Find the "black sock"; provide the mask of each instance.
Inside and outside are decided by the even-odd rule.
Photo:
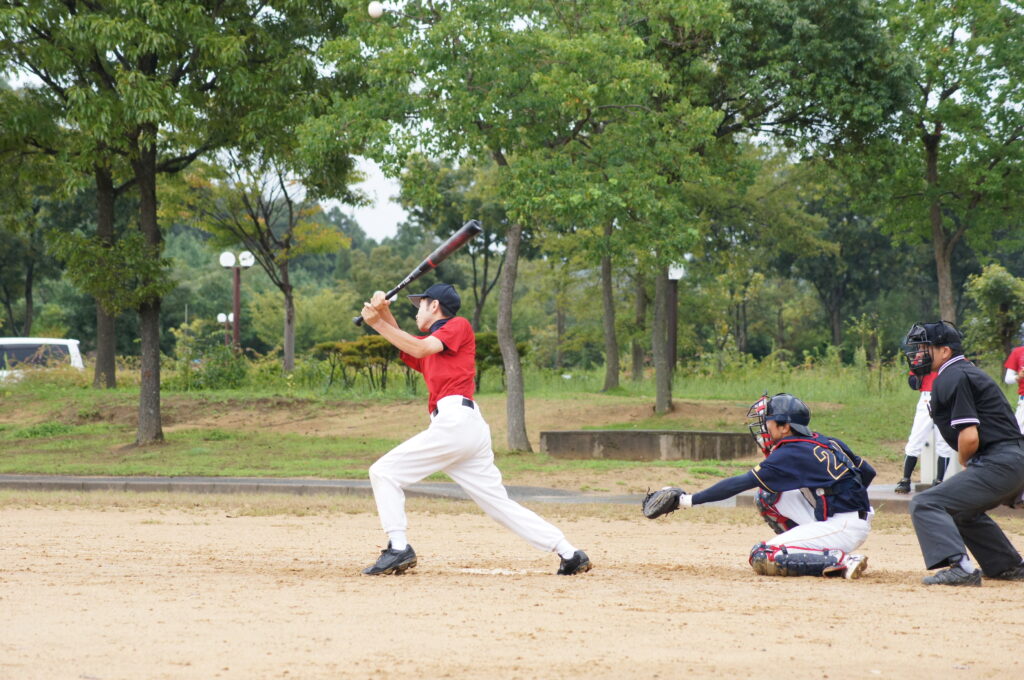
[[[906,456],[904,463],[903,470],[903,478],[910,479],[911,476],[916,466],[918,460],[916,456]]]
[[[937,458],[937,470],[936,481],[943,481],[946,470],[948,465],[949,459],[941,456]]]

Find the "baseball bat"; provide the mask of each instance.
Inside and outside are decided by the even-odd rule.
[[[449,256],[482,231],[482,227],[478,221],[474,219],[467,222],[449,238],[439,246],[398,284],[386,293],[385,297],[390,300],[401,290],[426,273],[434,269]],[[362,326],[363,320],[361,315],[354,318],[353,322],[358,326]]]

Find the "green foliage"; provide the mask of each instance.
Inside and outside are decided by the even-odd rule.
[[[67,275],[74,284],[97,300],[109,314],[114,315],[160,298],[175,287],[170,275],[171,263],[154,248],[146,244],[144,236],[138,232],[128,232],[112,245],[78,232],[68,233],[52,232],[50,236],[57,256],[67,262]]]
[[[360,298],[345,281],[332,286],[320,288],[302,288],[295,292],[295,342],[296,352],[306,352],[318,343],[335,339],[354,340],[361,332],[351,321],[360,306]],[[270,289],[251,294],[249,307],[254,334],[263,343],[270,347],[281,347],[283,334],[282,307],[282,296],[278,290]]]
[[[175,350],[174,373],[164,380],[164,386],[169,389],[183,391],[204,390],[237,389],[245,383],[248,371],[248,363],[242,354],[224,343],[224,330],[217,323],[202,319],[196,319],[188,324],[171,331],[176,340]]]
[[[972,353],[994,352],[1005,356],[1015,346],[1018,336],[1018,330],[1024,318],[1024,279],[1013,276],[1002,265],[992,264],[985,267],[981,273],[968,277],[965,293],[974,305],[964,324],[967,346]]]

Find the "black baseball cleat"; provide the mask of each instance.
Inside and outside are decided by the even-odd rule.
[[[931,575],[925,577],[921,582],[926,585],[972,586],[982,586],[981,571],[977,569],[969,573],[957,565],[938,571]]]
[[[368,575],[388,575],[392,574],[399,575],[417,565],[417,557],[411,545],[407,545],[405,549],[401,550],[392,549],[389,541],[387,548],[382,551],[375,564],[364,569],[362,573]]]
[[[1024,580],[1024,564],[1019,565],[1008,569],[996,575],[989,578],[1000,580],[1019,581]]]
[[[910,493],[910,489],[911,481],[909,478],[902,478],[896,485],[894,491],[900,494],[906,494]]]
[[[587,572],[592,569],[592,564],[584,551],[580,550],[576,550],[570,559],[562,558],[556,575],[574,575]]]

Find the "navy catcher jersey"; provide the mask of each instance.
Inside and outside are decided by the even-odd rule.
[[[759,486],[769,492],[780,492],[798,489],[808,489],[814,495],[816,520],[822,521],[835,514],[845,512],[866,512],[871,509],[866,489],[875,475],[875,471],[869,463],[852,452],[842,441],[815,433],[809,437],[798,436],[785,438],[779,441],[768,457],[751,471]]]

